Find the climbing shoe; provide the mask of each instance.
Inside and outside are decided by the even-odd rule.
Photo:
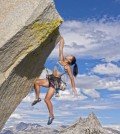
[[[52,122],[54,119],[54,117],[49,117],[47,125],[53,124],[52,123]]]
[[[35,99],[32,104],[32,106],[36,104],[42,100],[39,98],[37,99]]]

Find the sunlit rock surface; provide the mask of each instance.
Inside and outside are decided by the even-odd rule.
[[[47,58],[59,40],[59,36],[58,26],[62,23],[62,19],[57,12],[54,5],[53,0],[5,0],[1,0],[0,3],[0,129],[2,129],[5,123],[9,117],[18,105],[22,100],[29,92],[33,87],[34,81],[40,74],[44,67],[44,64]]]
[[[67,127],[67,128],[60,131],[60,134],[108,134],[108,133],[101,125],[99,121],[94,113],[92,113],[87,117],[89,118],[81,118],[75,123],[69,127]]]

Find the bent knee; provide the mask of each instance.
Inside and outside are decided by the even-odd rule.
[[[34,85],[40,85],[40,80],[37,79],[34,83]]]
[[[46,103],[50,101],[50,99],[46,98],[44,100]]]

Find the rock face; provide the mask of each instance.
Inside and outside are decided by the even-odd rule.
[[[62,21],[63,21],[57,12],[54,5],[53,0],[4,0],[6,1],[1,0],[0,3],[0,60],[0,129],[2,129],[6,121],[22,100],[29,92],[34,85],[34,81],[40,74],[44,68],[44,64],[47,58],[58,42],[60,34],[58,28]]]
[[[67,127],[67,128],[60,131],[60,134],[108,134],[107,132],[101,125],[94,113],[92,113],[87,117],[89,118],[84,119],[80,118],[79,121],[78,121],[73,125],[69,127]]]

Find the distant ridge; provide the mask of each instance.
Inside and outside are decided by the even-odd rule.
[[[80,117],[78,121],[77,121],[72,125],[70,126],[66,126],[62,125],[59,129],[60,130],[54,129],[53,129],[41,126],[40,124],[32,123],[34,124],[30,123],[27,123],[21,122],[15,126],[11,128],[4,129],[0,134],[120,134],[120,131],[116,130],[112,128],[106,127],[108,128],[103,128],[100,123],[95,114],[93,113],[92,113],[86,118],[82,118]]]

